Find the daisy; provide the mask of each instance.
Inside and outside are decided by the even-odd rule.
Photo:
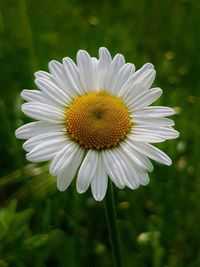
[[[22,146],[28,152],[26,156],[28,161],[38,162],[51,160],[50,172],[53,176],[57,176],[57,186],[60,191],[66,190],[77,173],[76,187],[79,194],[84,192],[91,186],[92,195],[97,201],[101,201],[105,196],[109,177],[116,186],[121,189],[126,186],[134,190],[140,185],[146,185],[149,181],[148,172],[154,170],[150,158],[162,164],[171,165],[171,160],[167,155],[151,144],[161,142],[179,137],[179,133],[172,128],[174,121],[165,117],[175,114],[174,110],[168,107],[160,106],[149,106],[161,96],[162,92],[160,88],[150,88],[155,78],[156,73],[152,64],[148,63],[136,71],[133,64],[125,62],[123,55],[117,54],[113,59],[106,48],[99,48],[99,59],[92,57],[84,50],[77,51],[77,65],[68,57],[64,58],[62,64],[54,60],[50,62],[49,67],[50,73],[39,71],[35,73],[35,82],[39,90],[22,90],[21,97],[28,102],[22,105],[22,110],[26,115],[38,121],[26,124],[16,130],[16,137],[22,139],[28,139]]]

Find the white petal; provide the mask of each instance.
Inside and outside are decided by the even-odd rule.
[[[98,68],[99,60],[97,58],[93,57],[91,58],[93,63],[94,69],[94,74],[95,86],[95,90],[98,90]]]
[[[84,159],[79,170],[77,180],[76,187],[78,192],[80,193],[84,193],[88,188],[91,182],[95,177],[97,173],[98,160],[99,156],[98,157],[98,152],[94,150],[89,150]]]
[[[35,80],[36,85],[37,85],[47,98],[48,98],[53,102],[62,106],[66,106],[68,104],[72,101],[72,98],[68,95],[62,90],[53,83],[52,81],[43,79],[41,78],[39,78]]]
[[[132,106],[132,102],[133,103],[135,99],[137,99],[139,95],[143,94],[147,94],[148,93],[147,89],[140,84],[134,84],[132,88],[130,90],[130,88],[125,91],[124,92],[120,97],[122,97],[122,98],[127,106]]]
[[[109,52],[106,48],[103,47],[99,49],[99,58],[98,69],[97,73],[98,77],[97,78],[98,90],[103,90],[105,89],[106,79],[109,67],[110,67],[112,60],[111,56]]]
[[[29,102],[37,102],[46,104],[55,106],[59,106],[58,105],[55,101],[51,101],[53,100],[47,98],[40,90],[28,90],[26,89],[22,91],[21,96],[23,99]]]
[[[50,62],[49,65],[50,72],[52,73],[54,82],[56,83],[56,85],[68,95],[72,98],[76,95],[76,92],[72,90],[71,89],[69,85],[64,72],[64,68],[62,64],[54,60]]]
[[[23,144],[23,148],[28,152],[30,152],[33,148],[39,144],[49,141],[54,140],[59,141],[57,140],[64,141],[68,139],[68,137],[62,132],[47,132],[49,133],[44,133],[33,137],[29,139]]]
[[[51,164],[50,168],[50,172],[52,175],[56,175],[63,169],[70,164],[71,164],[73,159],[75,155],[81,151],[80,153],[83,153],[83,151],[79,146],[77,143],[69,141],[70,142],[66,142],[65,146],[57,153]]]
[[[157,118],[169,116],[174,115],[175,113],[174,109],[168,107],[160,106],[151,106],[149,107],[144,107],[143,109],[134,112],[134,117],[139,118]]]
[[[127,81],[133,74],[135,70],[135,66],[133,64],[129,63],[128,63],[124,65],[123,65],[116,76],[115,79],[110,87],[110,88],[112,91],[113,95],[119,96],[119,92],[124,85]]]
[[[139,135],[140,134],[152,135],[155,134],[159,135],[165,139],[173,139],[179,137],[179,132],[170,127],[165,127],[154,125],[138,125],[133,128],[132,132],[134,135],[134,133]]]
[[[25,89],[20,93],[22,94],[20,94],[23,99],[30,102],[34,101],[37,102],[44,102],[45,100],[44,96],[42,94],[39,90],[29,90]]]
[[[64,127],[63,126],[63,125],[56,124],[52,124],[45,122],[40,121],[38,122],[33,122],[23,125],[16,130],[15,133],[16,137],[20,139],[27,139],[37,135],[45,133],[52,132],[62,131]]]
[[[99,50],[99,59],[100,65],[101,67],[110,66],[112,59],[111,55],[110,54],[110,53],[107,48],[103,47],[102,46]]]
[[[104,89],[107,89],[110,93],[114,93],[112,91],[113,84],[115,83],[116,78],[118,75],[119,71],[123,66],[125,63],[124,55],[123,57],[121,54],[117,54],[113,59],[113,61],[111,63],[106,76],[105,87]]]
[[[139,180],[139,183],[142,185],[147,185],[149,183],[149,179],[148,172],[146,171],[147,170],[142,168],[134,162],[131,162],[129,158],[129,165],[130,163],[129,170],[131,170],[131,173],[134,173],[134,171],[136,172]],[[132,166],[132,170],[131,168]]]
[[[101,201],[105,196],[107,189],[108,178],[108,174],[107,173],[104,165],[103,162],[101,153],[99,153],[98,164],[96,174],[94,178],[91,182],[91,188],[93,196],[96,201]]]
[[[129,138],[134,141],[149,143],[159,143],[164,141],[167,140],[160,135],[152,133],[150,134],[143,133],[136,131],[135,131],[133,135],[130,137]]]
[[[53,76],[49,73],[44,71],[39,71],[35,72],[35,77],[38,78],[43,78],[49,80],[47,79],[52,80],[53,80]]]
[[[130,103],[129,102],[130,112],[132,112],[133,110],[135,111],[145,107],[151,104],[155,101],[161,96],[162,92],[163,91],[159,88],[153,88],[146,92],[144,92],[139,95]]]
[[[35,73],[36,80],[42,80],[47,83],[47,86],[44,87],[47,88],[47,92],[48,94],[48,87],[50,87],[50,91],[56,91],[54,92],[55,94],[57,90],[58,91],[57,94],[61,94],[61,96],[65,95],[64,98],[68,98],[67,99],[66,103],[70,101],[71,101],[72,96],[76,95],[75,94],[75,90],[70,91],[70,87],[67,82],[65,78],[65,76],[63,73],[64,80],[63,79],[61,86],[64,87],[60,89],[59,84],[60,83],[56,82],[56,77],[55,77],[51,74],[47,72],[43,71],[39,71]],[[53,61],[51,62],[50,63],[50,67],[56,76],[56,70],[53,70],[54,68],[54,63],[55,65],[55,69],[56,69],[57,64],[62,68],[61,72],[63,72],[63,68],[61,64],[59,62]],[[53,103],[55,106],[55,101],[52,101],[52,97],[49,98],[48,95],[45,96],[45,101],[39,101],[42,102],[46,103],[48,102]],[[39,85],[38,87],[43,91],[42,88],[41,89]],[[62,93],[59,92],[62,91]],[[60,68],[59,66],[58,68]],[[51,88],[52,87],[54,88]]]
[[[142,84],[146,89],[149,89],[153,83],[154,80],[156,75],[156,71],[153,69],[149,69],[142,74],[144,75],[139,76],[135,82],[136,83]]]
[[[154,126],[153,125],[161,127],[164,126],[172,126],[174,125],[174,121],[170,119],[166,118],[140,118],[139,116],[139,119],[136,113],[136,115],[134,114],[138,111],[134,112],[131,116],[131,117],[133,120],[133,124],[138,125],[150,125]]]
[[[141,185],[147,185],[149,182],[150,181],[147,171],[141,169],[139,170],[138,171],[140,182]]]
[[[128,151],[128,153],[122,148],[121,147],[120,152],[123,156],[125,161],[126,161],[127,167],[130,173],[129,176],[127,174],[127,178],[129,178],[129,183],[126,185],[128,186],[132,189],[134,189],[138,187],[138,181],[139,183],[140,184],[145,185],[149,183],[149,179],[148,174],[146,170],[147,168],[144,169],[144,168],[137,164],[133,157],[128,154],[134,152],[132,151]],[[150,171],[153,169],[153,166],[150,162],[150,164],[152,167],[150,170]],[[137,152],[136,155],[137,157]],[[134,180],[133,178],[134,175]]]
[[[154,67],[151,63],[147,63],[145,64],[138,70],[134,73],[134,76],[135,80],[141,77],[142,77],[142,76],[147,70],[154,69]]]
[[[124,85],[121,89],[119,93],[119,96],[124,98],[130,101],[138,96],[139,93],[141,93],[145,92],[149,89],[152,84],[154,79],[155,79],[155,70],[151,69],[147,69],[142,75],[138,77],[137,72],[134,73]]]
[[[137,189],[140,184],[139,178],[135,168],[133,167],[136,167],[133,161],[132,160],[131,164],[123,152],[123,150],[119,149],[113,149],[113,153],[118,162],[121,167],[123,178],[127,186],[132,189]]]
[[[73,159],[70,161],[68,161],[68,164],[63,168],[61,172],[59,172],[57,180],[57,186],[60,191],[65,191],[71,183],[80,165],[83,158],[83,154],[81,150],[78,150],[76,154],[73,155]]]
[[[69,87],[75,92],[80,95],[84,94],[84,90],[81,84],[80,78],[80,74],[78,69],[76,65],[73,60],[67,57],[63,59],[63,65],[65,74],[68,81]]]
[[[26,155],[27,160],[34,162],[40,162],[44,161],[51,160],[62,147],[66,144],[66,140],[51,140],[38,145],[30,152]]]
[[[153,166],[149,159],[140,151],[136,150],[134,146],[133,147],[132,142],[128,137],[126,141],[127,142],[122,143],[120,147],[121,147],[121,151],[122,149],[126,155],[126,157],[130,159],[130,160],[134,162],[141,168],[149,171],[149,172],[153,171]]]
[[[126,182],[123,178],[123,174],[124,175],[122,171],[118,161],[117,160],[114,156],[112,152],[112,150],[105,150],[101,152],[103,153],[102,154],[103,162],[107,172],[111,179],[117,187],[121,189],[125,187],[126,186]]]
[[[40,120],[52,123],[64,123],[65,115],[63,111],[57,107],[51,106],[46,104],[35,102],[29,102],[31,103],[26,103],[22,105],[22,110],[25,114],[34,119],[39,120]]]
[[[94,66],[93,61],[90,56],[86,51],[82,50],[79,50],[77,54],[77,63],[80,74],[80,78],[85,92],[93,91],[96,90],[95,74],[95,70]]]
[[[149,144],[145,143],[133,142],[132,140],[132,145],[134,146],[137,151],[139,151],[148,157],[160,163],[168,165],[171,165],[172,161],[171,160],[164,152],[157,148]]]

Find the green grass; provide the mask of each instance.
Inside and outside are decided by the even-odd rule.
[[[118,52],[124,54],[128,62],[133,62],[138,68],[148,61],[155,65],[157,72],[155,84],[163,89],[163,95],[158,104],[176,107],[177,113],[174,117],[176,128],[181,134],[178,140],[166,142],[160,147],[169,154],[173,161],[173,165],[168,167],[155,164],[155,170],[150,175],[151,180],[150,184],[135,191],[115,189],[115,194],[121,235],[126,264],[131,267],[200,267],[200,233],[199,229],[200,219],[200,183],[199,179],[200,167],[199,155],[200,147],[200,82],[199,78],[200,66],[200,2],[196,0],[178,0],[102,1],[82,0],[54,1],[24,0],[12,1],[0,0],[0,64],[1,68],[0,83],[0,202],[0,267],[41,267],[52,266],[57,267],[98,266],[112,267],[111,251],[106,224],[103,203],[98,203],[93,200],[90,192],[80,195],[76,193],[75,183],[64,193],[57,192],[55,180],[48,173],[48,166],[41,164],[31,164],[25,160],[25,154],[21,147],[22,142],[16,139],[14,134],[15,128],[30,120],[21,113],[20,106],[22,101],[19,95],[23,88],[35,88],[33,73],[39,69],[47,70],[49,61],[53,59],[60,60],[67,55],[75,59],[77,49],[86,49],[96,57],[99,46],[107,46],[113,55]]]

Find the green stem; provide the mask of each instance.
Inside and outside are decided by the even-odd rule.
[[[123,259],[122,254],[121,242],[118,228],[117,221],[116,210],[114,197],[113,192],[113,186],[111,181],[109,181],[107,193],[105,199],[105,211],[107,223],[109,234],[111,244],[113,260],[114,264],[112,265],[115,267],[124,267]]]

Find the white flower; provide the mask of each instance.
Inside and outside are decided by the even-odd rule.
[[[97,201],[101,201],[105,196],[109,177],[117,187],[121,189],[127,186],[132,189],[136,189],[140,185],[146,185],[149,181],[148,172],[153,171],[153,166],[149,158],[163,164],[170,165],[171,161],[167,154],[150,144],[162,142],[168,139],[178,138],[179,133],[172,128],[174,121],[165,117],[175,114],[172,108],[160,106],[149,106],[161,96],[162,92],[160,88],[150,88],[154,80],[156,73],[152,64],[148,63],[136,72],[133,64],[127,63],[122,55],[118,54],[112,59],[109,51],[105,48],[99,48],[99,59],[91,57],[87,52],[82,50],[77,53],[77,65],[69,58],[64,58],[62,64],[56,61],[51,61],[49,65],[50,73],[39,71],[35,73],[36,78],[35,82],[39,90],[23,90],[20,96],[28,102],[22,105],[22,110],[25,114],[39,121],[26,124],[16,130],[16,136],[21,139],[29,139],[22,145],[27,152],[27,160],[34,162],[46,161],[51,160],[50,173],[57,176],[57,186],[60,191],[66,190],[77,173],[76,187],[79,193],[85,192],[91,184],[92,195]]]

